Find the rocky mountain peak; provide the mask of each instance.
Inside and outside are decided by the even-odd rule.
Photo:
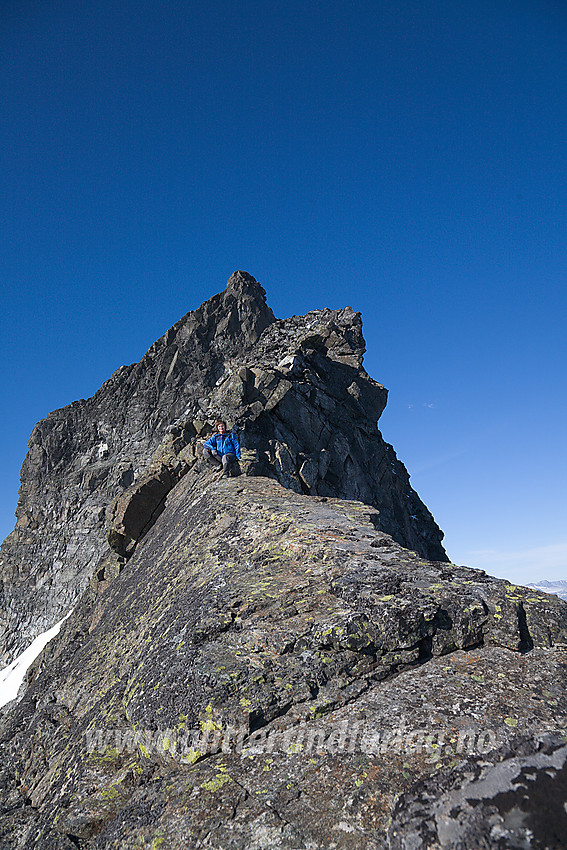
[[[119,557],[126,557],[150,525],[175,483],[199,461],[202,444],[220,415],[239,431],[245,457],[243,472],[269,477],[298,493],[359,500],[379,510],[377,523],[402,544],[428,557],[445,560],[441,532],[410,484],[407,472],[376,427],[386,402],[387,390],[367,375],[362,364],[365,348],[361,315],[350,308],[313,310],[305,315],[277,320],[267,303],[265,289],[249,273],[239,270],[230,277],[225,289],[188,313],[155,342],[138,363],[119,368],[92,397],[55,411],[35,426],[22,469],[16,528],[1,546],[0,574],[2,578],[0,656],[9,662],[16,651],[64,616],[108,555],[108,537]]]
[[[245,293],[251,298],[256,299],[265,304],[266,294],[264,289],[258,281],[251,275],[247,272],[242,270],[236,270],[228,279],[225,291],[231,291],[237,293]]]
[[[195,360],[203,367],[220,368],[225,357],[242,357],[247,350],[256,343],[262,332],[277,319],[267,304],[265,290],[250,274],[237,270],[229,279],[224,290],[206,301],[195,310],[188,313],[167,331],[149,350],[146,356],[151,358],[168,347],[172,356],[183,357],[188,361]]]
[[[442,534],[409,482],[409,475],[376,427],[388,392],[365,372],[361,315],[348,307],[277,320],[266,303],[263,287],[245,272],[235,272],[225,289],[179,320],[137,363],[119,368],[93,397],[53,412],[34,427],[23,469],[16,527],[0,550],[0,646],[7,663],[38,634],[61,630],[28,668],[17,698],[0,713],[0,847],[12,850],[123,850],[134,847],[311,850],[403,850],[420,847],[550,850],[564,846],[567,690],[567,605],[559,598],[450,564],[441,544]],[[242,452],[238,477],[222,479],[203,460],[202,447],[221,413],[239,434]],[[15,674],[27,652],[9,669]]]
[[[275,316],[267,304],[265,290],[255,278],[246,272],[240,270],[233,273],[227,283],[225,290],[207,301],[195,312],[191,330],[200,325],[201,338],[207,338],[206,330],[210,329],[220,348],[226,352],[232,342],[235,352],[240,352],[256,342],[266,327],[275,321]]]

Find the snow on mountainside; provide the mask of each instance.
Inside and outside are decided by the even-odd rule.
[[[563,580],[551,581],[543,580],[542,582],[529,584],[527,586],[535,589],[554,594],[567,601],[567,581]]]
[[[72,614],[72,610],[50,629],[36,637],[32,643],[9,665],[0,671],[0,708],[15,699],[22,684],[27,670],[50,640],[58,634],[62,624]]]

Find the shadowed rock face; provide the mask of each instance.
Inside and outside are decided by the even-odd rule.
[[[194,463],[168,492],[162,510],[113,580],[93,580],[61,632],[29,671],[27,689],[1,726],[0,845],[4,848],[175,848],[338,848],[559,848],[564,838],[567,606],[561,599],[441,561],[428,561],[377,528],[380,512],[361,502],[297,493],[263,476],[220,480]]]
[[[250,476],[267,476],[298,493],[360,500],[376,508],[375,526],[391,535],[402,545],[430,558],[445,560],[441,532],[410,484],[406,470],[375,426],[386,403],[386,390],[367,375],[361,364],[365,348],[360,315],[351,309],[313,311],[301,317],[277,321],[266,303],[263,287],[245,272],[233,273],[225,290],[182,318],[150,348],[139,363],[119,368],[94,396],[53,412],[34,427],[22,472],[16,528],[3,543],[0,556],[0,663],[7,663],[38,634],[60,620],[79,599],[91,576],[114,576],[162,510],[166,495],[199,460],[203,437],[210,433],[220,413],[239,429],[243,449],[243,471]]]

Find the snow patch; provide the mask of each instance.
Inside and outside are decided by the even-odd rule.
[[[57,635],[63,622],[71,615],[73,608],[66,616],[50,629],[36,637],[29,647],[25,650],[9,665],[0,672],[0,708],[15,699],[29,667],[51,639]]]

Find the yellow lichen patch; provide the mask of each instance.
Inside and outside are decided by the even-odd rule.
[[[89,753],[89,759],[97,761],[113,761],[119,757],[119,750],[115,747],[107,746],[103,753],[96,752],[96,751]]]
[[[211,703],[209,703],[204,710],[207,717],[205,720],[201,720],[200,724],[202,732],[206,733],[211,732],[222,729],[222,723],[220,719],[214,720],[213,717],[213,713],[214,709]]]
[[[130,770],[133,773],[139,776],[143,773],[143,769],[138,763],[134,761],[127,765],[126,770]]]
[[[218,791],[221,787],[227,783],[232,781],[231,777],[226,773],[218,773],[215,777],[210,780],[203,782],[200,787],[212,793]]]
[[[104,800],[112,800],[118,797],[118,789],[112,785],[108,788],[102,789],[99,794],[99,797]]]

